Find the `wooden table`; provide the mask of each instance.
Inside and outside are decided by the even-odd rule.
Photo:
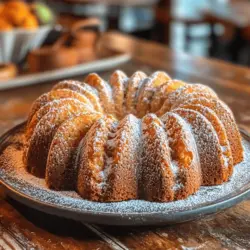
[[[250,249],[250,201],[245,201],[236,206],[218,214],[205,217],[196,221],[170,226],[158,227],[123,227],[99,226],[77,222],[41,213],[18,203],[4,196],[1,190],[0,207],[0,249]],[[119,67],[129,75],[138,70],[142,70],[149,74],[156,70],[166,70],[172,77],[182,79],[189,82],[199,82],[207,84],[216,90],[219,95],[232,109],[240,126],[250,132],[250,69],[235,66],[218,61],[213,61],[201,58],[195,58],[187,55],[174,52],[160,45],[124,36],[117,33],[107,33],[103,38],[103,43],[110,47],[128,51],[132,53],[133,59],[129,62]],[[49,90],[53,84],[45,82],[44,84],[0,92],[0,133],[4,132],[14,125],[24,120],[32,101],[42,93]],[[110,72],[100,72],[101,76],[107,79]]]

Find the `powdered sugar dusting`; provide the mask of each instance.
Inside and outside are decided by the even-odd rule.
[[[143,85],[140,89],[138,96],[137,112],[139,117],[141,117],[147,113],[149,112],[150,108],[151,101],[154,95],[154,94],[159,87],[169,80],[170,80],[170,78],[166,73],[161,71],[158,71],[154,73],[150,76],[151,77],[145,78]]]
[[[138,218],[143,218],[144,214],[163,213],[172,213],[194,209],[202,206],[206,206],[220,201],[233,196],[238,192],[245,190],[246,185],[249,189],[250,172],[250,143],[243,138],[243,144],[245,151],[244,161],[235,167],[234,172],[229,182],[217,186],[207,187],[201,187],[197,193],[183,200],[165,203],[149,202],[140,200],[136,200],[108,203],[103,203],[93,202],[81,199],[77,193],[73,192],[58,192],[50,190],[46,187],[44,180],[34,177],[26,172],[22,160],[22,144],[19,142],[23,140],[23,138],[20,134],[8,140],[14,142],[6,148],[0,158],[1,167],[0,170],[0,177],[2,182],[23,194],[45,203],[59,207],[76,211],[96,213],[118,213],[122,216],[129,216],[132,214],[138,213]]]
[[[240,135],[232,112],[228,106],[220,100],[218,99],[211,99],[207,98],[206,99],[204,95],[198,97],[193,95],[198,93],[193,93],[194,94],[190,95],[190,98],[185,101],[185,104],[199,104],[203,106],[209,107],[211,109],[215,112],[219,119],[223,124],[224,127],[229,141],[232,152],[233,159],[234,163],[239,163],[242,159],[242,149]],[[174,105],[177,106],[181,106],[179,105]]]
[[[200,172],[192,177],[192,165],[201,167],[203,183],[208,185],[219,184],[228,180],[233,168],[230,146],[234,146],[234,142],[229,145],[226,133],[223,129],[223,124],[229,134],[234,130],[234,138],[237,136],[237,127],[231,115],[223,117],[226,124],[228,119],[233,122],[234,129],[229,128],[219,120],[219,116],[210,109],[211,105],[201,105],[183,106],[181,110],[177,105],[197,96],[207,97],[210,101],[217,100],[217,95],[209,87],[199,84],[188,84],[174,80],[169,82],[170,78],[166,73],[158,71],[148,77],[142,72],[136,72],[130,79],[122,71],[115,71],[107,83],[96,73],[89,74],[84,83],[67,81],[57,84],[52,91],[38,98],[33,105],[37,111],[38,120],[30,130],[32,135],[31,140],[26,136],[30,142],[27,159],[27,165],[30,172],[38,176],[43,176],[47,160],[47,154],[50,155],[50,144],[54,137],[56,144],[53,155],[63,155],[53,158],[59,169],[64,173],[64,165],[70,170],[72,161],[63,158],[74,154],[78,149],[79,139],[73,147],[65,147],[64,142],[73,140],[74,135],[69,126],[66,131],[61,133],[59,139],[53,136],[71,117],[93,108],[97,110],[103,106],[105,114],[100,114],[101,117],[115,115],[117,119],[124,119],[116,122],[115,128],[106,128],[105,122],[98,128],[93,125],[93,131],[88,133],[80,148],[82,152],[78,153],[76,169],[79,174],[74,179],[78,184],[78,192],[84,198],[101,201],[110,201],[106,198],[99,198],[103,193],[103,187],[112,185],[110,180],[119,182],[116,186],[116,196],[113,201],[131,199],[130,193],[135,198],[158,201],[169,201],[180,198],[174,193],[186,193],[192,194],[200,187]],[[155,114],[144,115],[151,111],[152,100],[156,95],[157,116],[160,103],[166,115],[171,111],[176,112],[186,125],[184,126],[176,120],[176,124],[169,124],[168,128]],[[69,98],[78,100],[82,107],[71,102],[59,107],[52,102],[59,99],[69,100]],[[164,83],[166,87],[165,91],[158,97],[162,100],[157,104],[157,92]],[[200,164],[195,164],[190,160],[198,150]],[[142,120],[134,119],[139,121],[134,123],[131,115],[134,111],[137,117],[143,117]],[[128,196],[121,195],[128,186],[135,187],[130,189]],[[142,135],[135,132],[136,127],[140,128],[142,123]],[[57,147],[59,140],[65,136],[58,151]],[[236,151],[240,151],[241,141],[238,135],[239,147],[235,147]],[[194,144],[184,137],[194,137]],[[34,170],[42,168],[42,173],[35,174]],[[139,145],[143,152],[137,157]],[[59,178],[57,169],[55,173],[55,182]],[[93,194],[88,196],[84,195],[89,189]],[[181,188],[187,186],[189,176],[191,180],[188,188]],[[243,158],[238,157],[237,163]],[[72,126],[77,130],[79,126]],[[129,179],[134,181],[128,184]],[[81,126],[87,121],[83,120]],[[53,163],[52,168],[56,170]],[[226,144],[229,150],[225,149]],[[220,111],[226,109],[222,107]],[[190,132],[190,136],[186,135]]]
[[[83,103],[92,107],[92,106],[88,98],[84,95],[77,92],[73,91],[69,89],[56,89],[58,90],[53,90],[40,96],[33,104],[31,108],[30,115],[29,113],[28,121],[30,121],[33,116],[38,110],[49,102],[58,99],[69,98],[73,98],[78,100]]]
[[[204,96],[212,98],[217,98],[217,96],[215,92],[210,88],[207,86],[200,84],[187,84],[183,86],[168,94],[163,105],[159,111],[157,113],[160,115],[162,115],[178,104],[182,103],[190,98],[190,95],[194,94],[194,93],[199,96]]]
[[[52,90],[63,89],[69,89],[79,93],[82,94],[88,98],[92,106],[96,111],[101,112],[102,110],[102,109],[99,102],[98,93],[95,88],[94,88],[89,85],[88,84],[77,81],[70,80],[66,80],[58,83],[54,86]]]
[[[138,71],[131,76],[128,82],[127,91],[126,95],[125,96],[125,100],[127,111],[127,113],[131,113],[136,114],[136,103],[138,95],[139,90],[142,85],[143,80],[147,77],[145,73]]]
[[[95,73],[90,73],[85,79],[86,83],[87,83],[92,87],[93,87],[98,91],[100,100],[105,112],[108,113],[113,114],[114,108],[114,101],[112,97],[112,89],[109,83],[108,83],[101,78]]]
[[[208,120],[202,115],[198,112],[190,109],[179,108],[172,111],[178,114],[183,118],[191,125],[197,146],[199,156],[201,165],[203,184],[209,185],[213,184],[217,184],[224,180],[222,176],[226,176],[228,171],[224,168],[223,163],[223,155],[221,151],[219,141],[216,132],[214,128]]]
[[[126,110],[124,106],[124,102],[127,85],[128,79],[129,79],[125,73],[119,70],[116,70],[110,77],[110,78],[109,82],[112,87],[112,91],[115,108],[115,112],[117,117],[119,118],[123,118]]]

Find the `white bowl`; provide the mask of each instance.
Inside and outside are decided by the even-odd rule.
[[[45,25],[33,30],[31,30],[20,28],[8,31],[0,31],[0,63],[11,63],[9,62],[17,63],[21,62],[25,57],[29,51],[40,46],[47,36],[49,32],[52,28],[53,27],[49,25]]]

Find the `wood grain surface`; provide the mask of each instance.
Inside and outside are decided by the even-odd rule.
[[[155,226],[145,227],[115,227],[86,224],[49,215],[34,210],[6,197],[2,189],[0,187],[0,249],[250,249],[250,200],[245,201],[234,207],[215,215],[208,216],[196,221],[169,226],[159,227]],[[163,70],[169,73],[173,78],[178,78],[190,82],[199,82],[211,86],[226,103],[230,106],[234,113],[239,126],[250,132],[250,69],[201,58],[195,58],[185,54],[174,52],[158,44],[135,39],[118,33],[108,33],[103,36],[103,45],[116,49],[129,52],[133,55],[133,59],[119,68],[130,75],[137,70],[141,70],[149,74],[157,70]],[[25,119],[32,101],[41,94],[49,90],[54,83],[46,83],[39,85],[9,90],[0,92],[0,130],[1,134]],[[99,72],[101,76],[107,79],[111,72]],[[83,80],[84,76],[77,78]]]

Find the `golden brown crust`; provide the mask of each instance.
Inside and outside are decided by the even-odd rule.
[[[69,89],[73,91],[77,92],[84,95],[88,98],[91,103],[93,107],[96,112],[103,112],[103,110],[100,104],[100,103],[97,92],[90,86],[85,83],[79,82],[81,81],[66,80],[64,81],[62,81],[55,85],[52,90],[63,89]]]
[[[177,169],[175,180],[174,193],[174,200],[185,199],[190,195],[194,193],[200,188],[201,184],[201,168],[199,160],[198,152],[196,146],[195,140],[190,127],[179,115],[169,112],[162,119],[169,138],[169,146],[171,149],[171,164],[174,165]]]
[[[181,116],[186,122],[190,124],[192,131],[194,135],[197,147],[200,160],[202,175],[202,185],[217,185],[222,183],[227,180],[228,176],[228,171],[224,167],[224,161],[222,152],[218,138],[216,132],[213,127],[211,123],[202,115],[198,112],[190,109],[179,108],[172,111]]]
[[[235,165],[239,163],[243,160],[243,150],[241,136],[234,118],[233,114],[230,109],[225,103],[220,100],[216,99],[209,99],[204,97],[201,97],[197,98],[191,98],[184,103],[189,104],[199,104],[208,107],[214,111],[219,119],[221,121],[224,126],[229,142],[231,148],[233,160],[233,164]]]
[[[69,80],[58,83],[50,92],[43,95],[34,102],[29,117],[26,132],[26,149],[24,153],[24,160],[29,172],[39,177],[45,177],[48,187],[58,190],[68,190],[76,189],[81,196],[85,199],[102,202],[110,202],[134,199],[144,199],[149,201],[166,202],[186,198],[197,191],[201,185],[217,185],[227,181],[232,174],[234,165],[242,161],[243,157],[243,149],[240,135],[231,110],[218,98],[215,92],[208,87],[200,84],[189,84],[176,80],[172,80],[165,72],[156,72],[148,77],[142,72],[135,72],[130,79],[122,71],[115,71],[107,83],[96,74],[89,74],[83,83]],[[151,111],[159,115],[164,115],[159,118],[154,114],[146,114]],[[130,113],[143,118],[138,119]]]
[[[141,177],[139,181],[140,197],[147,200],[152,201],[166,202],[174,200],[174,192],[173,190],[175,182],[174,174],[171,168],[171,158],[167,135],[162,122],[154,114],[149,114],[144,116],[142,120],[142,162],[140,168],[140,175]]]
[[[124,72],[117,70],[110,76],[110,78],[109,82],[112,87],[113,99],[114,100],[115,114],[119,119],[123,117],[125,113],[124,106],[124,102],[126,90],[126,86],[128,78]]]
[[[151,100],[154,94],[157,89],[158,88],[171,79],[166,73],[161,71],[154,72],[151,76],[144,80],[144,83],[140,89],[138,96],[138,102],[136,107],[137,111],[137,116],[142,117],[147,113],[149,113]]]
[[[164,103],[166,99],[168,94],[179,88],[184,86],[186,83],[182,81],[173,79],[175,80],[170,80],[163,84],[159,87],[156,90],[152,98],[152,100],[150,104],[150,111],[153,113],[157,112],[161,108]]]
[[[63,108],[71,107],[77,105],[82,105],[82,103],[76,99],[70,98],[64,98],[66,99],[61,99],[52,101],[41,107],[33,116],[30,122],[28,122],[26,127],[25,134],[26,143],[25,145],[23,159],[26,164],[27,161],[27,152],[31,138],[37,125],[44,116],[51,111],[55,111],[60,109]],[[85,105],[81,107],[85,107],[85,110],[81,110],[84,112],[85,111],[91,111],[90,107]]]
[[[57,190],[74,190],[76,186],[77,171],[77,167],[75,163],[76,156],[77,152],[77,148],[80,142],[85,136],[87,132],[96,120],[103,116],[99,113],[86,113],[78,116],[73,117],[64,122],[58,129],[51,143],[49,151],[48,158],[46,166],[46,182],[49,188]]]
[[[216,94],[212,89],[207,86],[200,84],[187,84],[173,91],[168,94],[165,101],[160,110],[159,110],[155,113],[159,116],[161,116],[172,109],[176,106],[178,106],[178,104],[183,103],[189,99],[190,99],[190,95],[194,95],[202,97],[203,96],[217,99],[217,95]]]
[[[104,117],[95,122],[95,123],[90,129],[81,143],[79,154],[79,158],[78,165],[79,167],[77,183],[77,190],[80,195],[85,199],[96,201],[102,201],[104,193],[104,184],[103,186],[104,179],[105,157],[105,150],[106,142],[110,132],[115,128],[116,124],[116,120],[111,116],[104,116]]]
[[[45,177],[45,171],[48,154],[50,145],[54,135],[58,127],[65,121],[71,117],[83,113],[87,109],[86,105],[82,104],[77,104],[75,105],[71,104],[62,108],[48,112],[40,121],[37,125],[35,130],[30,140],[27,152],[27,170],[31,173],[38,177]]]
[[[60,109],[61,107],[71,105],[73,102],[73,105],[77,104],[81,104],[81,102],[76,99],[70,98],[66,98],[64,99],[55,100],[50,102],[49,102],[40,108],[33,116],[30,122],[27,123],[25,134],[26,140],[29,141],[36,127],[36,126],[44,115],[53,110]],[[88,110],[91,110],[89,107]]]
[[[103,200],[108,202],[134,199],[138,199],[137,174],[137,170],[139,166],[140,160],[140,128],[141,124],[139,119],[132,115],[128,115],[120,122],[115,132],[111,137],[109,135],[106,145],[106,153],[107,157],[105,170],[107,174]]]
[[[98,91],[100,100],[102,105],[103,110],[107,113],[112,114],[114,114],[114,102],[112,98],[112,90],[109,84],[106,82],[98,75],[94,73],[90,73],[84,80],[84,82],[85,82],[96,89]]]
[[[197,111],[205,117],[207,118],[207,119],[212,125],[218,137],[219,143],[221,148],[221,152],[223,156],[224,160],[223,169],[225,169],[223,179],[224,182],[227,181],[232,174],[233,172],[233,162],[232,153],[228,139],[226,131],[222,123],[217,116],[215,112],[211,109],[207,107],[203,106],[199,104],[182,104],[184,105],[180,106],[181,108],[190,109]]]
[[[33,104],[30,111],[28,118],[28,123],[30,122],[33,116],[41,107],[45,105],[49,102],[55,100],[57,100],[67,98],[73,98],[83,103],[92,107],[92,106],[89,100],[85,96],[81,94],[68,89],[59,89],[57,90],[53,90],[40,96]]]
[[[141,85],[143,81],[147,76],[144,72],[138,71],[137,71],[129,78],[128,82],[125,104],[126,102],[126,113],[128,114],[130,113],[136,115],[136,107],[138,95]]]

